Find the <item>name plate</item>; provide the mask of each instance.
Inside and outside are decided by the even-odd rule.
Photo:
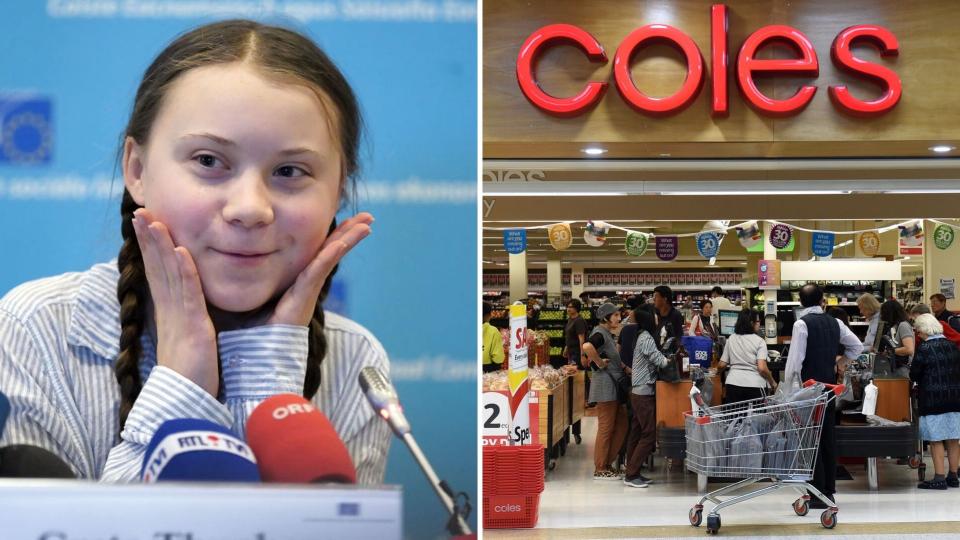
[[[402,538],[402,492],[399,486],[356,487],[267,484],[216,484],[212,483],[110,484],[73,480],[0,479],[0,526],[4,540],[292,540],[331,538],[375,538],[382,540]]]

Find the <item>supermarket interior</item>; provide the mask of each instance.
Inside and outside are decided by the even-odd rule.
[[[941,538],[957,532],[959,490],[942,484],[933,454],[944,449],[921,439],[925,389],[909,379],[913,355],[936,341],[925,316],[928,310],[950,336],[950,312],[959,311],[960,248],[954,240],[960,229],[960,117],[947,88],[960,78],[943,51],[960,38],[942,21],[960,16],[960,5],[942,0],[924,3],[787,1],[673,3],[638,0],[607,4],[488,1],[484,3],[482,274],[484,319],[500,333],[503,355],[483,355],[483,529],[489,538],[592,538],[725,536],[886,535],[921,534]],[[840,352],[834,379],[843,388],[793,393],[788,359],[836,354],[812,348],[825,317],[838,319]],[[741,356],[754,352],[751,376],[760,377],[761,396],[742,401]],[[861,76],[844,67],[845,53],[866,59],[879,76]],[[748,65],[754,52],[777,77],[754,76]],[[662,356],[668,363],[647,380],[646,363]],[[836,476],[818,496],[804,482],[821,486],[822,474]],[[641,339],[651,320],[653,351]],[[743,354],[744,343],[760,344]]]

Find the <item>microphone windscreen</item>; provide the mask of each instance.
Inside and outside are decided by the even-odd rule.
[[[0,435],[2,435],[10,410],[10,404],[8,398],[0,391]]]
[[[75,475],[69,466],[54,454],[42,448],[28,445],[14,445],[0,448],[0,478],[75,478]]]
[[[263,480],[269,482],[299,483],[322,482],[356,483],[356,471],[348,451],[328,419],[311,403],[302,397],[292,394],[279,394],[264,401],[252,412],[247,422],[246,430],[248,442],[257,458]]]
[[[148,483],[161,481],[254,482],[260,482],[256,459],[250,447],[229,429],[209,421],[200,419],[175,419],[164,422],[157,430],[146,449],[141,471],[141,480]]]

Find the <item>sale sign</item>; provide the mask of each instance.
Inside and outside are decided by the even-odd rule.
[[[526,305],[510,305],[510,352],[508,378],[510,394],[509,408],[511,417],[509,439],[512,446],[532,443],[530,427],[529,407],[528,352],[526,333],[527,328]]]
[[[792,238],[792,228],[785,224],[778,223],[771,229],[769,242],[774,247],[778,249],[786,248]]]

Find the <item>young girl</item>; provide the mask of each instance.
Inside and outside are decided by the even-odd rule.
[[[373,217],[363,212],[337,225],[334,217],[358,170],[359,110],[351,88],[331,60],[308,39],[292,31],[238,19],[210,24],[182,35],[160,53],[144,74],[123,139],[122,166],[125,188],[121,205],[123,243],[117,260],[77,272],[22,284],[0,300],[0,391],[10,399],[11,411],[0,445],[24,444],[42,447],[68,463],[79,477],[116,481],[137,481],[145,448],[161,423],[174,418],[204,418],[231,428],[243,436],[246,418],[263,399],[279,393],[297,393],[311,400],[328,416],[352,455],[360,483],[382,483],[390,430],[365,401],[356,378],[366,365],[387,369],[387,356],[377,340],[358,324],[321,309],[338,261],[370,232]]]

